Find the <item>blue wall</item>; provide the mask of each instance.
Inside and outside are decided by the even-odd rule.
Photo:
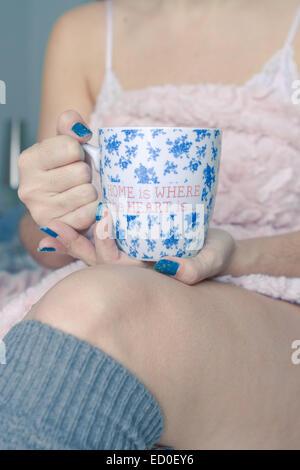
[[[88,2],[88,0],[0,0],[0,79],[6,82],[6,105],[0,104],[0,185],[6,178],[6,167],[9,151],[9,132],[11,119],[20,119],[23,123],[23,148],[30,146],[36,141],[38,128],[41,82],[44,55],[48,37],[55,21],[63,12]]]

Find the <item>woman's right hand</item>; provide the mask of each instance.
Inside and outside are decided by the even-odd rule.
[[[88,229],[95,220],[98,196],[96,189],[91,183],[91,168],[85,161],[84,152],[80,144],[85,143],[91,138],[92,134],[87,128],[86,132],[79,124],[80,131],[78,136],[72,129],[76,123],[80,123],[86,127],[80,115],[74,111],[67,111],[60,116],[57,126],[57,136],[43,141],[34,145],[22,153],[19,159],[20,182],[18,194],[20,199],[27,207],[33,219],[40,227],[49,225],[52,220],[59,220],[79,231]]]

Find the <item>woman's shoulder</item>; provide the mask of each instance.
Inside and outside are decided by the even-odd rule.
[[[58,35],[61,37],[66,37],[71,38],[75,42],[83,43],[89,41],[93,36],[101,34],[103,35],[106,25],[105,2],[101,1],[98,1],[77,7],[66,12],[59,17],[54,25],[52,32],[52,35]]]
[[[69,10],[59,17],[53,27],[48,43],[48,51],[47,56],[51,67],[67,69],[73,71],[73,73],[85,80],[88,85],[92,99],[95,100],[103,79],[105,67],[106,29],[106,21],[105,2],[101,1],[97,1]]]

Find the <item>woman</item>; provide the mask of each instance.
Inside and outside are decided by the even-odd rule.
[[[300,62],[298,1],[228,2],[114,0],[114,11],[102,3],[88,5],[61,17],[50,38],[46,61],[39,143],[20,157],[21,182],[19,195],[31,212],[23,218],[20,229],[25,246],[38,261],[55,269],[79,257],[91,266],[73,273],[54,286],[31,310],[25,320],[13,328],[7,336],[8,362],[0,381],[2,446],[33,448],[149,448],[156,443],[183,449],[258,448],[299,448],[298,397],[300,389],[299,371],[291,362],[291,344],[300,334],[299,306],[208,279],[219,274],[239,275],[255,273],[300,277],[299,164],[299,154],[294,131],[299,122],[299,113],[287,98],[296,68],[291,52],[296,41],[296,61]],[[112,240],[99,240],[95,234],[95,248],[83,234],[94,222],[98,199],[79,145],[91,137],[87,120],[93,130],[102,125],[171,125],[179,121],[202,127],[229,127],[224,145],[222,169],[232,154],[240,171],[228,178],[229,172],[220,175],[220,187],[214,222],[221,227],[230,227],[230,232],[213,228],[205,248],[195,260],[172,259],[168,277],[131,261],[120,254]],[[269,62],[263,73],[241,86],[282,44],[280,52]],[[276,199],[284,179],[292,190],[288,197]],[[273,125],[274,112],[278,118],[287,113],[289,125]],[[123,92],[112,70],[112,52],[120,80],[127,91]],[[269,185],[274,165],[277,172],[277,191]],[[245,239],[233,242],[237,225]],[[3,426],[9,426],[13,442],[4,436]],[[112,17],[114,21],[116,46],[112,49]],[[196,85],[221,81],[238,85]],[[106,67],[104,71],[105,30],[107,34]],[[231,205],[233,191],[238,195],[234,210]],[[80,110],[82,117],[74,111],[63,113],[68,108]],[[105,211],[100,218],[99,224],[106,223]],[[106,29],[105,6],[109,9]],[[39,227],[49,236],[43,239]],[[249,199],[253,191],[256,197],[254,202]],[[35,253],[37,245],[43,252]]]

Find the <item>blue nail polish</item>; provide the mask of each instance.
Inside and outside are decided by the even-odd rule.
[[[77,136],[81,137],[85,137],[91,134],[91,131],[84,125],[80,122],[77,122],[77,123],[73,125],[72,130]]]
[[[100,221],[102,216],[103,207],[103,203],[101,201],[98,205],[96,215],[96,221]]]
[[[58,236],[58,234],[54,231],[47,227],[41,227],[40,230],[50,236],[54,238],[57,238]]]
[[[54,252],[57,250],[53,247],[45,247],[43,248],[38,248],[37,251],[40,252]]]
[[[165,274],[172,275],[176,275],[177,272],[180,265],[176,262],[170,260],[162,259],[155,264],[154,269],[158,272]]]

